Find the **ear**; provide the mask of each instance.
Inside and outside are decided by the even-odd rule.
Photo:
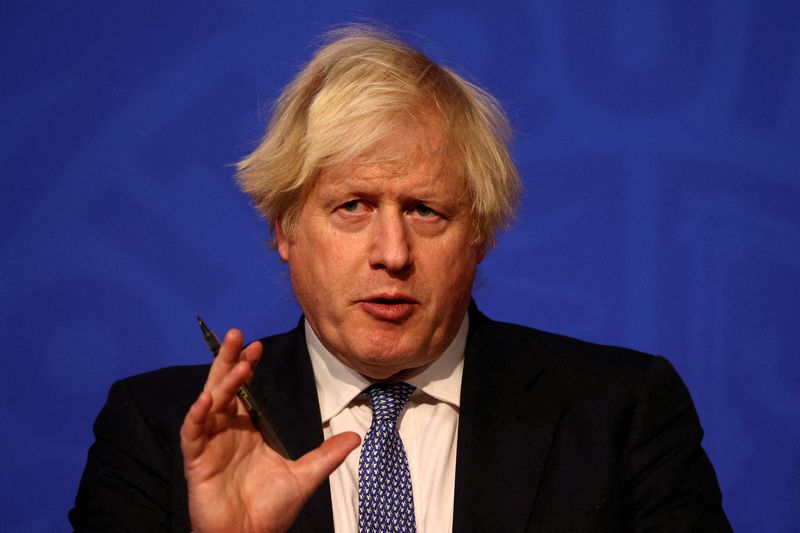
[[[476,250],[476,265],[481,263],[485,256],[486,249],[484,245],[480,245]]]
[[[290,253],[290,242],[282,227],[282,222],[280,219],[276,221],[274,233],[274,242],[279,255],[282,261],[287,262],[289,261]]]

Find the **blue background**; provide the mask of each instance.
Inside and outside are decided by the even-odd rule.
[[[717,469],[729,518],[738,531],[800,531],[800,366],[797,355],[800,290],[798,262],[800,190],[800,1],[724,1],[336,2],[5,2],[0,5],[1,231],[2,282],[0,338],[5,343],[0,383],[1,531],[62,531],[92,438],[90,428],[112,380],[161,366],[207,361],[194,316],[199,313],[219,332],[237,325],[251,338],[288,329],[299,317],[285,270],[266,245],[267,229],[232,183],[232,164],[254,147],[266,124],[268,105],[310,55],[313,37],[341,22],[374,19],[396,28],[416,44],[502,99],[516,129],[514,152],[527,187],[518,222],[483,263],[475,299],[490,316],[605,343],[619,344],[669,356],[692,391],[706,431],[705,446]]]

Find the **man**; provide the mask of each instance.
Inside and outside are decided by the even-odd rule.
[[[239,167],[240,182],[268,222],[279,256],[289,264],[293,288],[305,317],[296,330],[242,348],[242,333],[230,330],[212,366],[167,369],[116,383],[95,426],[96,437],[71,517],[77,530],[118,529],[141,531],[339,531],[614,531],[618,530],[729,531],[713,470],[700,446],[702,433],[688,393],[671,366],[664,359],[490,321],[470,302],[474,273],[496,233],[511,218],[519,190],[519,179],[507,151],[508,125],[494,99],[384,31],[352,26],[336,33],[281,95],[264,141]],[[263,443],[235,392],[246,381],[264,406],[294,460],[286,460]],[[404,398],[388,400],[401,415],[380,429],[378,395],[402,389]],[[398,521],[379,522],[385,513]]]

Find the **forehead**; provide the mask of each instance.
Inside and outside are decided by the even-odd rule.
[[[322,168],[313,188],[334,189],[362,188],[369,189],[392,189],[400,187],[458,194],[465,189],[458,167],[438,129],[427,125],[415,125],[400,129],[348,161],[330,165]]]
[[[423,163],[418,165],[406,164],[402,165],[386,164],[357,164],[354,163],[326,169],[320,174],[313,189],[312,195],[329,197],[333,200],[350,195],[371,197],[386,196],[401,199],[438,200],[458,203],[462,198],[464,187],[459,186],[456,179],[449,175],[437,172],[435,167],[431,168]]]

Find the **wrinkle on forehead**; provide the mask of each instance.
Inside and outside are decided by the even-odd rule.
[[[444,202],[455,209],[457,205],[466,206],[466,188],[460,185],[459,179],[451,173],[439,169],[446,168],[438,161],[432,162],[416,157],[407,159],[399,159],[388,161],[358,161],[325,169],[319,176],[314,188],[330,198],[342,198],[352,195],[364,195],[368,197],[377,197],[387,195],[392,197],[412,199],[424,202]]]
[[[319,173],[329,176],[353,177],[359,180],[377,178],[391,178],[402,179],[409,176],[428,178],[436,182],[445,182],[449,185],[465,187],[464,179],[452,151],[444,140],[440,128],[429,122],[408,121],[394,134],[383,139],[356,156],[345,161],[337,162],[324,166]]]

